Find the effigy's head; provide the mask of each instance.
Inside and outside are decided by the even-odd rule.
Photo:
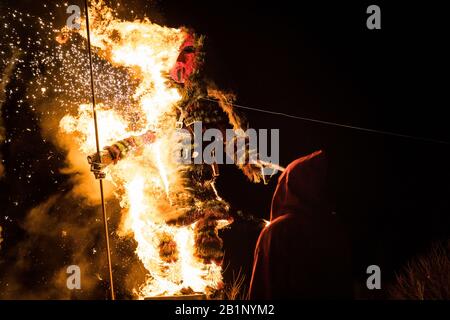
[[[189,83],[192,77],[198,70],[200,66],[201,56],[202,55],[201,51],[203,43],[203,37],[198,37],[191,31],[187,31],[186,37],[179,50],[179,54],[176,62],[170,72],[170,76],[173,81],[180,84],[184,84]]]

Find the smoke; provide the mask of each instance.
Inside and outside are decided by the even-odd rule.
[[[75,135],[65,133],[60,130],[59,123],[60,119],[64,116],[64,113],[56,111],[49,114],[44,112],[46,109],[57,110],[59,109],[57,105],[52,106],[47,104],[42,104],[39,108],[41,116],[40,120],[41,130],[41,134],[47,139],[53,142],[53,144],[65,153],[65,161],[64,166],[60,169],[60,173],[68,176],[72,187],[71,194],[74,198],[78,198],[83,201],[85,205],[90,206],[101,205],[101,200],[99,186],[99,182],[95,178],[91,171],[85,154],[82,153],[75,142]],[[112,199],[113,194],[113,186],[107,181],[104,182],[104,192],[106,200]]]
[[[74,191],[70,190],[64,193],[54,194],[40,204],[29,210],[21,223],[21,228],[26,232],[26,238],[2,255],[6,263],[1,281],[3,285],[0,291],[0,299],[106,299],[108,295],[108,283],[106,251],[104,243],[103,221],[98,206],[87,206]],[[122,299],[134,298],[133,293],[144,280],[146,272],[139,260],[133,253],[137,244],[130,238],[119,238],[113,231],[110,238],[111,244],[116,295]],[[81,273],[81,290],[72,290],[67,287],[67,280],[69,276],[67,268],[73,265],[79,266]],[[112,231],[118,224],[118,215],[112,215],[109,222]],[[108,213],[118,212],[118,205],[112,202],[108,203]]]
[[[3,105],[6,99],[6,89],[9,83],[10,78],[14,69],[16,63],[19,57],[19,51],[13,49],[12,53],[8,59],[6,65],[2,66],[1,74],[2,74],[1,78],[0,87],[0,147],[4,144],[6,137],[6,130],[4,126],[2,110],[3,110]],[[2,179],[5,173],[5,170],[3,162],[3,156],[0,150],[0,179]],[[2,248],[2,244],[4,240],[2,236],[3,229],[0,224],[0,249]]]
[[[98,224],[92,223],[92,219],[76,205],[70,194],[64,195],[54,195],[28,212],[22,226],[27,234],[27,240],[20,242],[14,251],[15,261],[13,268],[9,268],[5,279],[6,285],[2,293],[3,298],[38,299],[62,299],[92,297],[93,293],[100,294],[94,290],[99,284],[97,265],[104,261],[92,253],[99,234],[98,230]],[[68,289],[66,283],[68,275],[66,271],[69,265],[79,265],[81,272],[81,290],[76,292]],[[33,286],[24,279],[35,279]],[[86,253],[91,251],[91,255]],[[92,259],[88,258],[93,255]]]
[[[100,196],[99,183],[90,171],[86,157],[78,148],[73,135],[63,134],[59,128],[59,121],[67,111],[48,99],[44,99],[35,107],[40,121],[40,133],[46,141],[52,142],[54,148],[63,153],[64,161],[60,167],[60,174],[66,177],[65,191],[56,193],[28,211],[20,225],[27,237],[7,252],[5,259],[10,263],[4,270],[8,270],[2,280],[4,288],[0,293],[0,297],[18,299],[92,299],[107,298],[108,275],[102,216],[100,209]],[[146,270],[135,254],[136,242],[130,237],[120,237],[115,233],[121,220],[121,209],[118,202],[113,196],[113,186],[105,181],[105,197],[107,201],[107,211],[109,216],[110,238],[111,243],[116,294],[120,298],[136,298],[133,294],[145,280]],[[72,265],[78,266],[81,271],[81,290],[71,290],[67,288],[66,282],[69,275],[66,268]],[[36,283],[28,283],[27,279],[36,279],[40,280]],[[32,92],[36,90],[30,86],[28,90]]]
[[[23,96],[33,97],[30,116],[38,119],[40,129],[37,133],[51,148],[36,148],[33,158],[47,160],[46,164],[54,163],[56,158],[65,159],[58,165],[59,171],[54,174],[62,177],[63,181],[55,194],[54,188],[48,187],[49,192],[40,203],[33,202],[34,199],[42,199],[42,195],[32,196],[31,207],[25,208],[16,219],[20,231],[12,237],[7,238],[7,243],[2,243],[7,227],[8,235],[12,234],[9,226],[0,227],[0,244],[2,248],[0,259],[0,299],[106,299],[108,295],[108,277],[102,215],[99,207],[100,199],[99,184],[91,172],[85,155],[77,148],[74,136],[62,133],[59,128],[59,121],[67,113],[75,110],[80,100],[72,99],[60,91],[57,99],[47,91],[41,96],[36,95],[44,88],[52,88],[51,84],[42,80],[39,84],[36,78],[31,78],[34,84],[29,81],[22,81],[27,86]],[[113,187],[108,183],[104,183],[109,218],[110,234],[116,295],[122,299],[134,298],[133,292],[145,281],[146,270],[135,254],[136,243],[131,237],[119,238],[114,231],[119,224],[121,208],[112,193]],[[2,105],[7,98],[5,91],[12,74],[16,72],[15,63],[20,57],[16,51],[2,71],[0,99]],[[71,290],[65,285],[68,277],[67,268],[72,265],[77,265],[81,271],[81,290]],[[34,175],[48,170],[42,162],[40,166],[34,166]],[[5,137],[5,131],[0,116],[0,145]],[[44,184],[49,185],[53,181],[49,176]],[[0,178],[4,171],[0,166]],[[22,69],[23,76],[28,73]],[[60,100],[69,101],[61,104]],[[1,213],[6,215],[8,210]],[[23,146],[28,147],[24,141]],[[23,119],[28,115],[24,114]]]

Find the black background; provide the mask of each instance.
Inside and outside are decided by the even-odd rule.
[[[374,2],[274,1],[169,1],[156,2],[134,1],[121,1],[123,18],[141,17],[144,13],[156,22],[176,27],[186,25],[207,36],[205,74],[220,87],[238,94],[238,103],[242,105],[345,124],[446,141],[450,141],[450,133],[447,126],[448,50],[445,43],[448,36],[445,13],[439,1],[416,4],[404,1]],[[450,226],[449,173],[449,144],[423,141],[324,125],[251,111],[244,111],[252,128],[280,128],[280,163],[284,166],[296,158],[318,149],[323,149],[329,154],[332,171],[331,185],[335,192],[336,210],[348,228],[353,242],[355,287],[364,287],[367,265],[378,264],[383,272],[383,281],[389,282],[409,258],[422,252],[434,241],[448,239]],[[55,186],[48,186],[44,175],[38,183],[24,188],[15,178],[12,164],[20,154],[36,138],[7,145],[2,148],[8,175],[0,182],[2,215],[17,214],[19,222],[24,212],[55,192]],[[247,183],[239,170],[223,165],[219,182],[220,193],[236,209],[268,220],[272,193],[276,184],[275,178],[266,186]],[[259,228],[255,223],[237,220],[232,228],[223,232],[228,267],[226,271],[227,280],[242,266],[248,281],[254,245]],[[381,6],[382,30],[366,29],[366,9],[371,3]],[[11,5],[37,13],[44,9],[30,0]],[[8,133],[28,119],[6,120]],[[11,205],[12,199],[19,199],[25,205],[18,209]],[[359,292],[361,297],[377,297],[375,293]],[[19,242],[10,233],[8,241]],[[52,145],[41,143],[43,148],[52,149]]]

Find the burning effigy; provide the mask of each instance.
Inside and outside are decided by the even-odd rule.
[[[219,173],[218,163],[199,163],[193,160],[199,156],[193,144],[188,161],[181,162],[173,155],[180,151],[180,128],[186,134],[194,134],[194,124],[201,123],[204,129],[213,128],[224,132],[228,127],[237,130],[246,128],[245,120],[234,111],[232,105],[234,97],[217,90],[204,79],[201,72],[204,57],[203,46],[204,38],[185,28],[174,29],[158,25],[147,19],[132,21],[120,21],[102,1],[94,2],[90,15],[90,36],[93,49],[97,55],[118,68],[125,68],[138,83],[132,97],[133,104],[125,107],[100,104],[96,105],[99,127],[99,143],[105,148],[99,153],[95,152],[95,135],[92,119],[91,105],[81,104],[76,115],[67,114],[60,120],[60,131],[71,134],[80,151],[85,154],[95,175],[110,182],[114,187],[114,194],[120,202],[122,218],[119,232],[121,236],[132,235],[137,243],[136,253],[148,272],[147,280],[137,292],[139,297],[169,296],[196,293],[211,294],[222,288],[222,270],[223,248],[217,231],[232,222],[228,203],[221,198],[215,187],[215,181]],[[263,176],[261,165],[239,161],[238,165],[251,181],[260,182]],[[56,40],[64,46],[74,31],[64,27]],[[82,37],[87,37],[86,27],[81,23],[81,28],[75,31]]]

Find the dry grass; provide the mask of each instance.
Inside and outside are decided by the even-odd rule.
[[[435,244],[427,254],[416,258],[409,262],[402,272],[396,278],[395,284],[390,288],[389,292],[391,299],[412,300],[450,300],[450,240],[445,244]]]
[[[238,275],[233,275],[233,281],[229,284],[226,285],[224,289],[224,297],[222,297],[226,300],[246,300],[247,298],[247,289],[245,285],[244,286],[245,280],[245,274],[243,274],[241,268],[237,274]]]

